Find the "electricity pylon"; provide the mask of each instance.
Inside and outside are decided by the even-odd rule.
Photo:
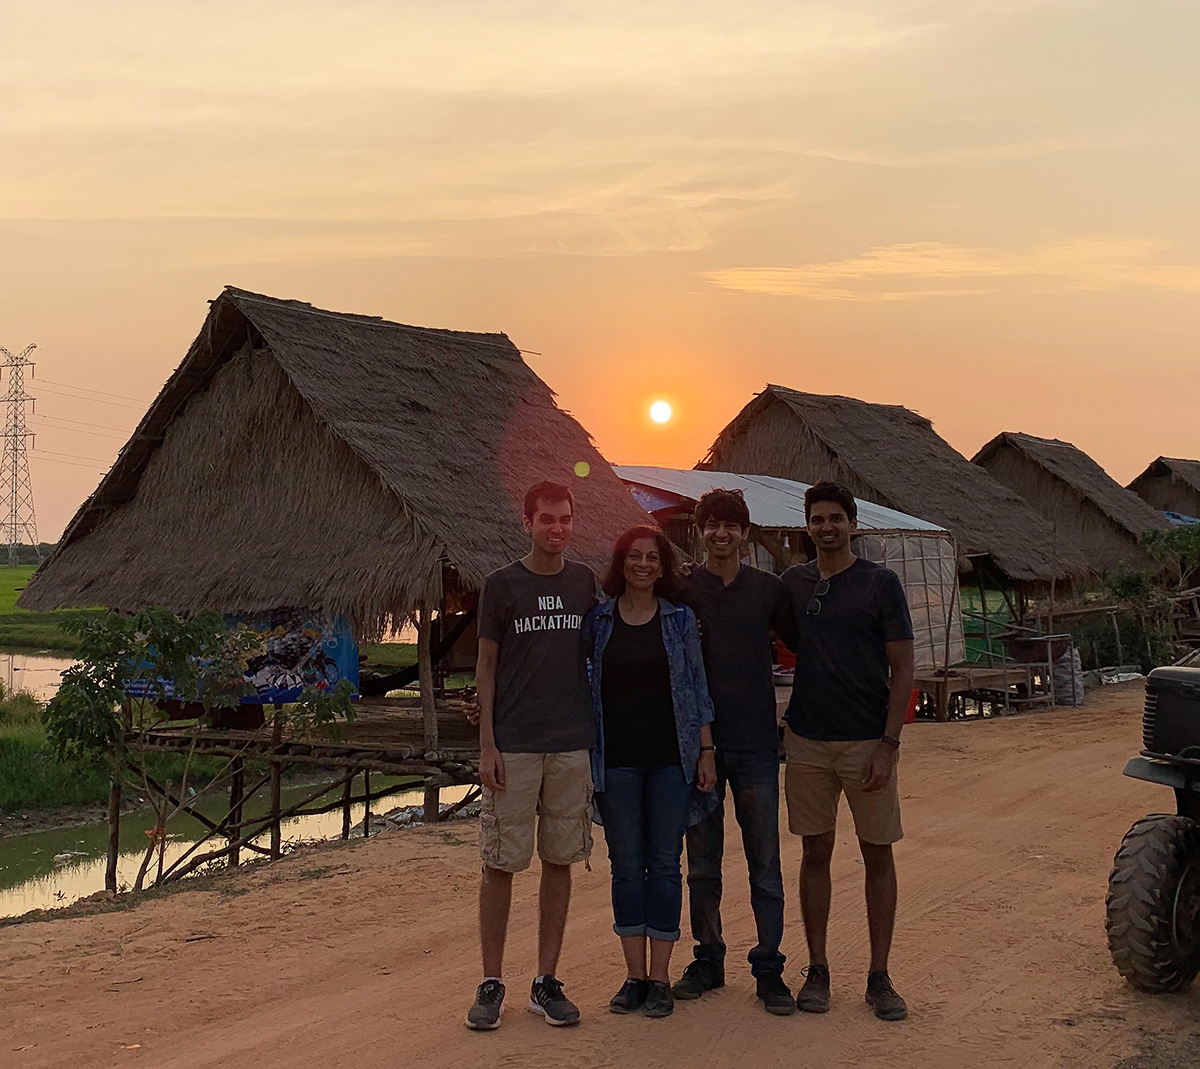
[[[40,563],[41,555],[37,533],[33,495],[28,461],[27,442],[32,433],[26,429],[26,403],[33,400],[24,390],[24,370],[34,366],[28,358],[37,346],[30,344],[17,355],[0,346],[0,355],[5,361],[0,367],[10,370],[7,394],[1,400],[6,406],[5,426],[2,436],[4,444],[3,465],[0,469],[0,489],[6,501],[2,528],[7,542],[9,567],[17,567],[17,549],[23,542],[32,546]]]

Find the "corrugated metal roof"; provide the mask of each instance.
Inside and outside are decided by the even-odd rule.
[[[804,494],[811,484],[775,477],[739,474],[716,471],[621,465],[613,465],[615,472],[627,484],[673,495],[680,499],[693,501],[712,488],[742,489],[754,524],[763,528],[801,529],[805,527]],[[944,531],[939,525],[857,498],[858,524],[860,530],[889,530]],[[638,501],[651,512],[672,502],[659,494],[644,494]]]

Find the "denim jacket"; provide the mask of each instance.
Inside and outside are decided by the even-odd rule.
[[[659,597],[660,619],[668,663],[680,758],[686,781],[693,786],[687,821],[689,827],[699,822],[715,809],[718,802],[715,792],[701,792],[694,786],[700,751],[700,729],[714,720],[714,712],[707,685],[696,616],[689,607]],[[605,767],[602,686],[603,655],[614,628],[615,599],[604,599],[590,612],[583,625],[588,658],[588,670],[596,731],[596,743],[591,755],[594,791],[599,794],[605,790]],[[594,818],[599,824],[598,810],[594,807]]]

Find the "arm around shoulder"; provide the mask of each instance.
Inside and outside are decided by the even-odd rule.
[[[697,618],[691,607],[685,606],[685,629],[684,650],[693,688],[700,713],[700,725],[709,724],[716,718],[708,688]]]

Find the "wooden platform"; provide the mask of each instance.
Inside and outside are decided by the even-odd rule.
[[[161,752],[178,752],[195,748],[195,753],[228,756],[291,765],[304,765],[436,778],[435,786],[477,782],[478,743],[476,730],[463,716],[461,700],[438,701],[438,750],[425,750],[423,715],[417,698],[374,698],[355,703],[355,721],[340,725],[336,736],[284,729],[277,740],[273,738],[270,724],[258,729],[200,729],[190,725],[175,726],[168,724],[137,737],[136,748]]]

